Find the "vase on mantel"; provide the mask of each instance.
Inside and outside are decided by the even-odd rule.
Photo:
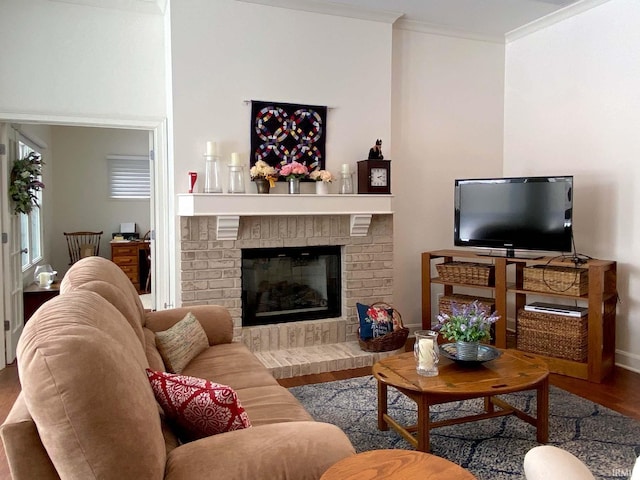
[[[291,178],[287,180],[288,182],[288,193],[291,194],[300,194],[300,179],[298,178]]]
[[[317,181],[315,182],[316,194],[319,195],[327,195],[328,193],[328,183],[323,181]]]
[[[255,178],[254,181],[257,191],[258,194],[269,194],[270,190],[270,183],[267,179],[263,178]]]
[[[462,341],[458,340],[456,343],[456,357],[458,360],[469,361],[477,361],[478,357],[479,347],[479,342],[474,342]]]

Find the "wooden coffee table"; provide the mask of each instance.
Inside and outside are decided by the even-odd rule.
[[[419,451],[428,452],[430,448],[429,432],[433,428],[512,414],[537,428],[537,442],[546,443],[548,439],[548,395],[549,391],[548,378],[549,372],[546,364],[542,360],[520,353],[517,356],[505,349],[499,358],[472,367],[462,366],[453,361],[441,356],[438,376],[428,377],[418,375],[413,352],[387,357],[373,365],[373,374],[378,382],[378,428],[385,431],[390,426]],[[475,398],[484,398],[484,413],[434,422],[430,418],[430,406],[439,404]],[[403,426],[388,414],[387,401],[387,390],[390,385],[417,403],[417,425]],[[495,396],[532,389],[537,389],[537,417],[535,418],[516,408]]]
[[[372,479],[405,480],[409,479],[432,480],[476,480],[475,476],[468,471],[456,464],[445,459],[426,453],[400,449],[396,450],[374,450],[365,452],[342,459],[327,470],[319,480],[353,480]]]

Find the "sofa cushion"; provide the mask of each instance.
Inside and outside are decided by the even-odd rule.
[[[239,430],[209,437],[182,445],[171,452],[167,460],[165,480],[220,478],[227,480],[270,479],[312,480],[320,478],[329,467],[342,459],[355,454],[354,449],[346,435],[335,425],[314,421],[312,422],[291,422],[252,427],[248,430]],[[436,477],[425,472],[424,477]]]
[[[143,331],[145,343],[145,353],[149,364],[149,368],[156,371],[166,371],[166,367],[156,345],[156,340],[155,333],[144,326]]]
[[[182,307],[156,311],[149,311],[145,312],[145,326],[155,332],[166,330],[172,326],[180,320],[189,312],[193,313],[201,324],[207,335],[209,341],[209,345],[215,345],[233,342],[234,326],[233,320],[228,309],[222,306],[216,305],[191,305],[187,307]]]
[[[218,383],[228,385],[237,391],[244,388],[262,386],[277,386],[278,382],[251,351],[242,343],[237,342],[233,343],[217,345],[204,351],[190,362],[183,371],[183,374],[206,379]]]
[[[25,403],[35,422],[43,444],[61,478],[95,479],[100,478],[163,478],[166,454],[157,404],[144,371],[147,361],[140,342],[121,313],[98,294],[85,291],[71,291],[47,301],[29,320],[18,343],[18,367]]]
[[[100,280],[116,287],[121,293],[125,301],[131,302],[133,308],[136,313],[136,319],[143,327],[145,319],[144,308],[137,291],[130,280],[121,268],[113,262],[105,258],[97,256],[92,256],[84,258],[73,264],[64,276],[60,286],[60,293],[63,294],[80,286],[91,281]],[[135,319],[127,319],[131,322]]]
[[[161,356],[168,371],[174,373],[181,373],[185,366],[199,354],[208,348],[209,345],[206,333],[194,315],[189,312],[183,319],[167,330],[156,333],[156,345]]]
[[[279,385],[274,386],[263,386],[240,389],[236,391],[239,399],[248,415],[253,426],[299,421],[310,421],[314,419],[304,408],[300,402],[285,388]]]
[[[229,387],[198,378],[162,372],[156,372],[146,368],[147,374],[157,400],[163,408],[168,420],[174,423],[181,439],[185,441],[190,441],[221,433],[250,427],[251,423],[234,390]]]
[[[144,345],[144,337],[142,329],[142,320],[139,315],[137,305],[125,296],[119,288],[102,280],[91,280],[73,287],[74,289],[91,291],[98,294],[118,309],[133,329],[140,342]]]

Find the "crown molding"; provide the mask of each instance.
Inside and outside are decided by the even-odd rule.
[[[314,0],[235,0],[239,2],[249,3],[308,12],[359,19],[392,24],[405,13],[349,6],[349,5],[327,2],[321,2]]]
[[[112,9],[149,14],[157,14],[164,15],[166,8],[167,0],[48,0],[54,2],[80,5],[94,7]]]
[[[499,44],[504,44],[505,40],[503,36],[497,35],[490,35],[454,29],[446,26],[424,22],[400,19],[394,24],[394,28],[411,31],[429,34],[467,39]]]
[[[506,44],[529,35],[543,29],[554,25],[610,1],[611,0],[582,0],[582,1],[569,5],[563,8],[506,33],[505,38]]]

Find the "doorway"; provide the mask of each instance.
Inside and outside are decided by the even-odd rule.
[[[23,123],[11,122],[11,126],[26,134],[36,126],[39,130],[50,128],[52,141],[47,142],[51,164],[49,175],[45,182],[45,190],[49,197],[43,211],[49,207],[53,210],[46,213],[43,231],[45,248],[44,263],[51,263],[62,275],[68,268],[69,258],[63,231],[91,229],[95,228],[104,231],[99,255],[111,259],[110,244],[112,234],[119,231],[120,223],[133,221],[138,224],[141,238],[147,234],[151,242],[151,295],[145,304],[153,308],[173,306],[174,279],[158,284],[155,278],[171,278],[170,271],[173,256],[172,225],[172,207],[157,211],[156,205],[167,205],[168,192],[172,190],[168,184],[168,169],[165,122],[146,122],[136,125],[105,121],[76,123],[71,122],[47,123],[38,119],[30,119]],[[106,206],[110,201],[104,190],[96,188],[99,183],[106,185],[108,178],[105,153],[140,153],[123,149],[131,148],[132,143],[114,142],[112,147],[107,146],[109,138],[123,137],[136,140],[150,160],[151,190],[150,197],[143,206],[137,205],[138,212],[134,219],[132,205],[122,201]],[[12,291],[22,297],[22,286],[28,284],[32,275],[30,271],[23,272],[23,277],[12,283],[3,264],[3,291],[16,284],[21,292]],[[5,302],[0,302],[0,307],[11,324],[22,322],[21,314]],[[15,347],[1,352],[0,369],[15,359]],[[68,158],[74,144],[77,148],[74,160],[78,166],[74,169]],[[12,229],[3,222],[3,234],[10,234]],[[90,201],[85,200],[88,193],[95,194]],[[8,198],[3,192],[3,201],[7,204]],[[103,163],[90,165],[93,160]],[[158,236],[158,224],[162,229]],[[100,155],[94,152],[101,149]]]

